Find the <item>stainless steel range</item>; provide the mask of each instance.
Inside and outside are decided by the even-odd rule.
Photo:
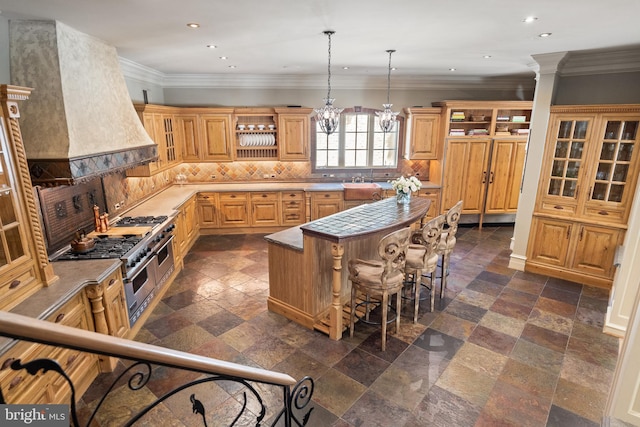
[[[91,250],[79,253],[69,249],[53,258],[54,261],[67,260],[82,260],[112,258],[120,258],[129,315],[130,325],[134,325],[154,297],[156,293],[167,281],[174,269],[173,245],[172,245],[174,225],[167,216],[154,217],[147,216],[143,217],[122,217],[111,229],[111,234],[119,227],[152,227],[149,232],[141,236],[137,233],[133,234],[112,235],[96,235],[95,244]]]

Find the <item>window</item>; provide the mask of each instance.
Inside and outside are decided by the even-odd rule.
[[[385,134],[379,127],[375,110],[356,108],[354,109],[345,109],[341,115],[338,131],[328,136],[321,130],[318,124],[314,120],[315,132],[312,139],[313,143],[313,167],[315,171],[332,169],[345,170],[371,169],[382,170],[397,170],[401,149],[401,128],[402,118],[398,117],[398,121],[391,132]]]

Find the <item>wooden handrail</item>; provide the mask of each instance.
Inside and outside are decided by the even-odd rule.
[[[257,381],[284,386],[292,386],[297,383],[291,376],[281,373],[252,367],[153,345],[120,338],[40,320],[0,310],[0,335],[12,338],[68,348],[115,357],[139,361],[146,361],[151,363],[205,373],[238,377],[251,381]]]

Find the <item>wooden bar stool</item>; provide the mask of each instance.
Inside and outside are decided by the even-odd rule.
[[[386,335],[389,300],[390,296],[397,295],[396,302],[396,332],[400,326],[401,298],[400,293],[404,283],[404,274],[407,250],[409,243],[411,229],[407,227],[388,234],[381,239],[378,245],[378,254],[381,259],[373,260],[350,259],[348,263],[349,275],[348,279],[351,283],[350,337],[353,336],[356,311],[360,305],[365,307],[365,318],[368,319],[372,304],[371,297],[380,297],[380,308],[382,312],[381,326],[382,330],[382,351],[386,350]],[[356,301],[358,293],[364,295],[364,301],[357,305]]]
[[[427,287],[423,282],[422,278],[429,274],[430,283],[428,288],[430,292],[430,311],[434,312],[435,290],[434,286],[435,280],[434,274],[437,269],[438,259],[437,247],[439,246],[445,222],[445,216],[441,215],[429,221],[419,231],[413,232],[407,254],[407,259],[405,267],[405,275],[412,280],[404,282],[412,284],[414,291],[414,311],[413,322],[417,323],[418,314],[421,289],[422,286]]]
[[[441,256],[441,287],[440,298],[443,299],[446,286],[446,282],[449,271],[450,256],[456,244],[456,235],[458,228],[458,224],[461,213],[463,201],[461,200],[450,208],[446,214],[446,225],[439,243],[437,250],[438,255]]]

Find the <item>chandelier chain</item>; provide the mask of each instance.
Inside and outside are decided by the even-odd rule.
[[[327,99],[330,99],[331,85],[331,35],[335,32],[331,31],[325,31],[325,35],[326,33],[328,37],[328,90]]]
[[[387,50],[387,51],[389,54],[388,76],[387,87],[387,104],[391,103],[390,102],[390,85],[391,65],[391,56],[394,51],[395,53],[395,50]]]

